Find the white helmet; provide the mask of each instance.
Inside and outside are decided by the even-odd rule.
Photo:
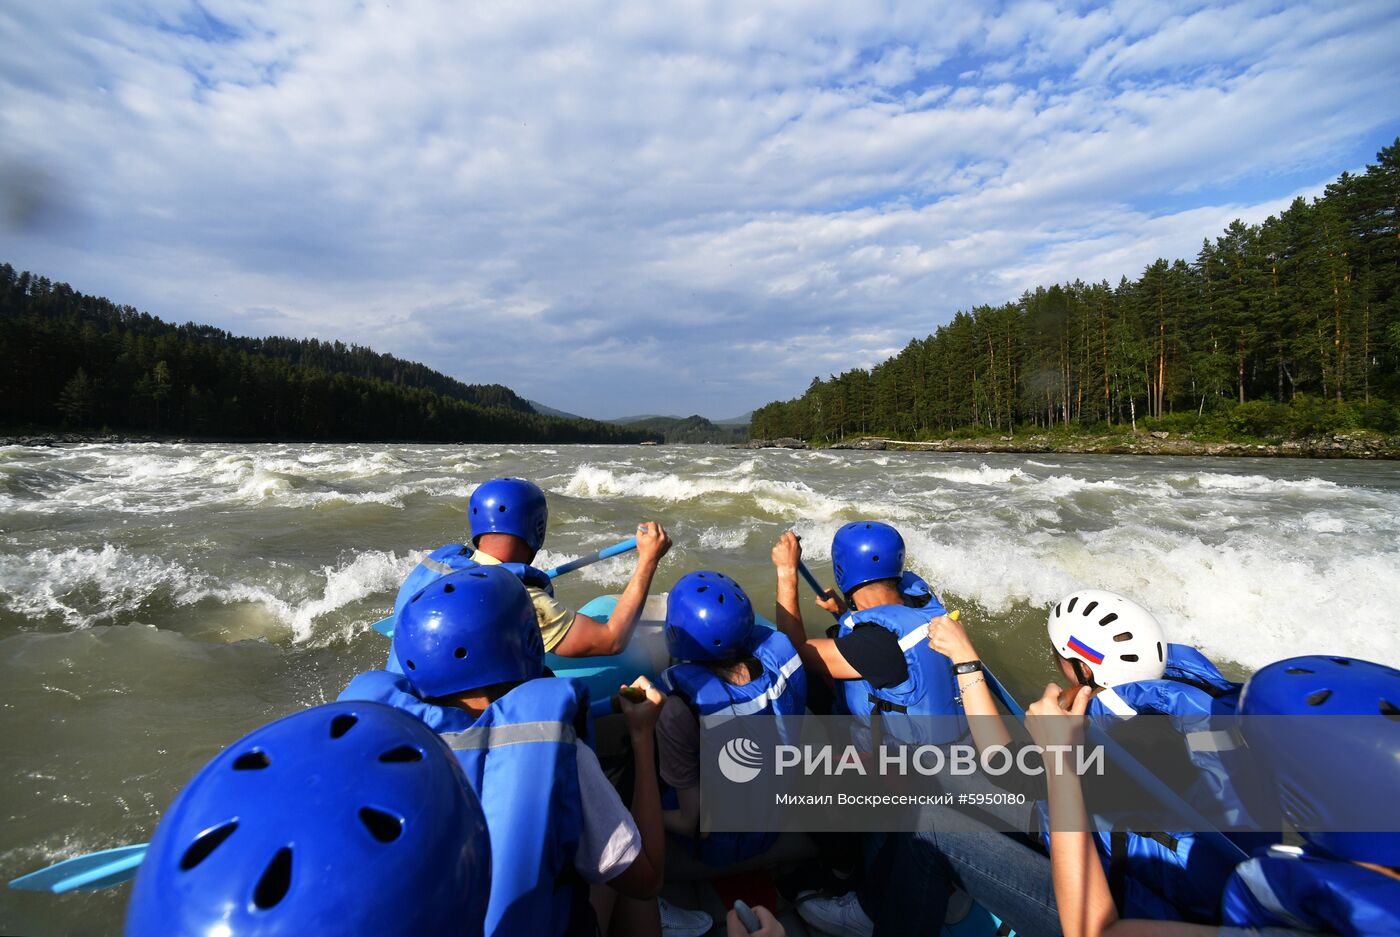
[[[1091,668],[1094,682],[1101,687],[1112,687],[1137,681],[1160,679],[1165,671],[1166,639],[1161,625],[1149,611],[1126,597],[1110,591],[1098,589],[1085,589],[1067,595],[1054,606],[1048,617],[1048,634],[1057,652],[1067,659],[1084,661]]]

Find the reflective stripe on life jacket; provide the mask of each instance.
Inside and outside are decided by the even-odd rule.
[[[1242,835],[1241,847],[1247,852],[1268,842],[1251,836],[1277,814],[1277,808],[1266,793],[1275,787],[1259,775],[1257,765],[1242,748],[1234,721],[1242,685],[1228,680],[1202,653],[1187,646],[1169,643],[1163,679],[1128,683],[1096,693],[1086,713],[1093,723],[1111,735],[1117,723],[1143,713],[1165,716],[1185,741],[1185,753],[1198,777],[1182,796],[1223,831]],[[1250,792],[1251,803],[1245,803],[1244,791]]]
[[[664,671],[658,681],[665,692],[681,697],[702,722],[702,727],[741,716],[771,716],[773,733],[764,743],[795,743],[799,733],[793,717],[800,716],[806,709],[806,674],[799,655],[789,639],[778,631],[757,625],[752,632],[757,640],[739,657],[754,657],[761,665],[761,673],[744,685],[731,684],[705,666],[691,662],[681,662]],[[695,840],[695,855],[708,865],[722,867],[758,856],[770,848],[777,839],[777,833],[763,832],[715,831]]]
[[[526,681],[496,700],[477,718],[461,708],[436,706],[415,696],[405,676],[371,671],[352,680],[340,699],[368,699],[393,705],[419,718],[440,734],[456,755],[468,781],[480,799],[492,842],[491,892],[485,922],[485,933],[558,935],[575,931],[586,911],[586,889],[574,866],[582,827],[582,806],[578,781],[577,740],[587,735],[588,697],[586,687],[569,679],[545,678]]]
[[[1246,853],[1268,841],[1258,830],[1255,815],[1266,816],[1271,804],[1257,802],[1253,812],[1246,808],[1241,790],[1261,799],[1274,785],[1254,776],[1258,769],[1241,745],[1234,723],[1241,685],[1227,680],[1205,656],[1189,646],[1169,644],[1163,679],[1132,682],[1101,690],[1092,697],[1087,713],[1093,723],[1112,737],[1115,728],[1141,714],[1163,716],[1183,739],[1182,751],[1197,776],[1181,797],[1234,839]],[[1226,883],[1234,871],[1234,861],[1191,832],[1147,833],[1129,817],[1094,818],[1114,831],[1100,831],[1096,840],[1122,916],[1167,917],[1208,922],[1215,919]]]
[[[915,609],[900,605],[886,605],[851,613],[841,619],[838,638],[850,634],[857,626],[865,624],[880,626],[894,633],[905,658],[908,674],[905,681],[893,687],[876,689],[864,679],[838,681],[846,712],[868,722],[874,712],[880,712],[886,733],[898,741],[917,744],[945,744],[964,737],[967,727],[958,698],[958,688],[951,661],[928,645],[928,627],[931,620],[945,613],[943,606],[933,598],[927,607]]]
[[[741,716],[761,714],[794,715],[802,713],[806,705],[806,676],[799,655],[785,634],[757,625],[753,632],[759,639],[738,657],[752,656],[758,660],[763,672],[746,684],[730,684],[706,667],[692,662],[682,662],[665,670],[658,681],[666,693],[679,693],[699,716]]]
[[[1265,854],[1242,863],[1228,883],[1222,904],[1223,924],[1244,927],[1282,927],[1354,937],[1378,935],[1400,935],[1400,881],[1357,865],[1310,854],[1296,846],[1274,846]]]

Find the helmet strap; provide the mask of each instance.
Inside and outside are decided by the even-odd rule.
[[[1084,661],[1074,658],[1068,658],[1072,669],[1074,670],[1076,677],[1081,685],[1088,686],[1095,689],[1099,688],[1094,679],[1092,671]]]

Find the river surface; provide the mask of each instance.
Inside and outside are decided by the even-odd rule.
[[[7,879],[71,855],[148,839],[163,808],[200,765],[239,735],[293,709],[332,700],[353,674],[382,663],[388,643],[369,630],[423,551],[465,537],[465,501],[477,483],[498,475],[531,476],[550,494],[549,543],[536,564],[546,568],[629,535],[640,518],[661,519],[676,540],[655,584],[662,591],[688,570],[716,567],[738,578],[761,608],[771,608],[775,590],[768,549],[782,530],[798,530],[816,575],[829,580],[829,539],[840,524],[863,517],[889,520],[904,530],[910,562],[972,626],[981,652],[1019,697],[1035,695],[1053,675],[1044,635],[1044,608],[1064,592],[1090,584],[1127,593],[1158,613],[1173,640],[1196,644],[1236,677],[1279,657],[1315,652],[1346,653],[1400,666],[1400,466],[1387,462],[727,450],[715,447],[575,447],[146,444],[48,449],[0,448],[0,805],[0,875]],[[60,897],[0,892],[0,933],[115,933],[129,888]],[[558,594],[574,606],[624,585],[632,562],[624,556],[561,579]],[[809,630],[824,627],[823,613],[808,606]]]

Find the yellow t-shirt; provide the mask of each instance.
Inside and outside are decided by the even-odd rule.
[[[531,597],[542,636],[545,651],[552,651],[565,637],[574,619],[575,612],[540,588],[526,585],[527,590]],[[475,549],[471,557],[472,561],[481,565],[497,565],[502,562],[495,557]]]

